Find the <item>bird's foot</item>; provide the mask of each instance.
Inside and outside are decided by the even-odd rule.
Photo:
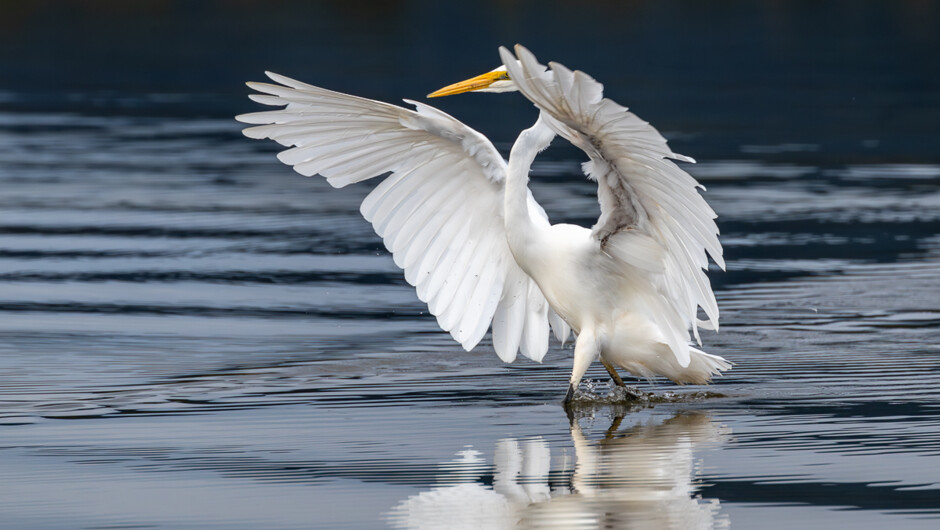
[[[642,404],[651,402],[652,394],[640,390],[634,386],[621,385],[615,386],[608,386],[605,380],[589,381],[585,382],[586,388],[579,388],[579,386],[569,384],[569,386],[562,404],[566,410],[573,409],[594,408],[612,405]],[[598,394],[598,389],[602,390]]]

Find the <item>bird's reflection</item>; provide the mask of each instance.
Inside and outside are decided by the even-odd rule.
[[[549,444],[541,438],[500,440],[495,447],[492,467],[488,466],[483,453],[470,449],[460,452],[457,459],[443,464],[438,486],[410,497],[397,505],[388,513],[388,519],[394,528],[422,529],[457,528],[490,529],[515,528],[553,528],[704,529],[729,527],[729,520],[721,514],[718,499],[702,499],[697,492],[696,476],[700,467],[694,451],[704,445],[719,444],[730,430],[703,414],[679,414],[665,421],[649,421],[623,428],[623,416],[616,417],[602,438],[593,441],[585,435],[578,421],[571,421],[571,436],[574,449],[573,459],[568,450],[561,450],[553,462]]]

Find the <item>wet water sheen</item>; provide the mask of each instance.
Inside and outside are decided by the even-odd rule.
[[[241,140],[230,120],[159,119],[4,113],[0,199],[0,423],[0,512],[13,527],[138,526],[256,527],[541,528],[702,528],[835,524],[871,528],[940,525],[940,423],[938,342],[940,266],[940,167],[926,164],[785,168],[768,162],[706,161],[690,168],[704,183],[721,220],[730,271],[713,274],[723,314],[722,332],[706,336],[707,346],[738,364],[712,388],[726,397],[663,403],[633,411],[599,406],[570,420],[560,406],[572,350],[555,345],[544,363],[500,364],[487,343],[468,354],[438,330],[356,210],[365,189],[330,190],[324,182],[297,176],[274,163],[267,147]],[[593,208],[590,185],[568,173],[575,161],[551,159],[536,169],[537,193],[556,219],[581,220]],[[671,385],[642,383],[645,390],[670,392]]]
[[[7,528],[863,528],[938,528],[940,523],[940,166],[935,125],[940,112],[934,71],[925,66],[904,78],[905,40],[868,31],[865,21],[905,19],[910,38],[937,42],[908,12],[915,3],[899,2],[889,13],[867,12],[838,26],[865,49],[830,77],[830,32],[790,42],[785,27],[772,26],[770,51],[732,45],[727,57],[778,57],[773,69],[748,77],[735,89],[697,45],[725,41],[704,29],[735,17],[721,9],[708,24],[642,9],[628,14],[685,41],[696,86],[676,83],[674,70],[634,60],[629,82],[588,50],[569,49],[563,59],[608,81],[609,94],[660,126],[678,150],[700,160],[687,169],[707,187],[706,197],[718,213],[729,271],[711,271],[722,315],[721,333],[704,333],[705,348],[737,364],[704,395],[663,382],[634,381],[642,390],[671,398],[641,405],[581,407],[569,416],[561,406],[573,351],[554,343],[544,363],[500,363],[487,340],[469,354],[440,331],[357,210],[370,185],[334,190],[319,178],[303,179],[275,161],[275,147],[243,138],[231,115],[255,109],[227,80],[156,78],[151,83],[177,83],[156,93],[138,87],[129,72],[108,74],[119,91],[0,88],[0,526]],[[287,60],[272,52],[227,47],[226,75],[258,75],[263,67],[386,100],[419,95],[459,78],[424,67],[420,84],[402,80],[407,69],[380,59],[401,56],[436,65],[432,46],[392,37],[378,59],[368,59],[369,40],[345,48],[346,70],[311,44]],[[579,154],[556,141],[533,168],[533,191],[555,222],[593,223],[597,213],[595,186],[579,175]],[[517,130],[536,118],[529,105],[508,96],[440,104],[490,134],[505,154]],[[761,20],[804,22],[819,14],[779,8],[732,27],[751,27]],[[460,48],[446,68],[479,68],[479,50]],[[251,12],[236,8],[217,15],[245,31],[256,21]],[[526,44],[550,60],[553,40],[532,34]],[[324,31],[351,16],[332,12],[308,22]],[[256,20],[269,37],[289,21]],[[589,372],[595,392],[605,393],[602,367]],[[104,42],[124,42],[118,29],[98,28]],[[61,19],[96,28],[80,11]],[[166,64],[145,55],[143,65],[160,73]],[[656,44],[658,32],[622,36]],[[781,88],[777,71],[788,80],[813,82]],[[167,43],[166,57],[189,57]],[[39,72],[16,82],[48,82]]]

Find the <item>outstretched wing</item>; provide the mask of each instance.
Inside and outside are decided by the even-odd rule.
[[[614,258],[621,254],[630,263],[628,247],[636,243],[638,234],[649,236],[663,249],[663,270],[655,279],[672,311],[654,315],[682,366],[689,363],[688,328],[698,340],[698,327],[717,329],[719,314],[716,301],[706,274],[708,255],[723,269],[724,265],[714,212],[698,192],[699,183],[669,159],[694,162],[689,158],[673,153],[657,130],[624,107],[603,97],[603,86],[588,75],[552,62],[548,70],[523,46],[515,46],[516,57],[503,47],[500,52],[508,73],[523,94],[539,108],[550,127],[587,153],[591,161],[585,164],[586,175],[597,182],[601,214],[592,231],[593,236]],[[707,317],[707,323],[697,319],[698,307],[702,307]]]
[[[269,138],[289,147],[277,156],[304,176],[321,175],[335,188],[390,173],[365,199],[359,208],[392,253],[396,264],[405,270],[405,277],[438,321],[468,351],[481,340],[492,322],[494,347],[501,358],[510,363],[520,348],[524,355],[539,361],[547,351],[549,307],[538,287],[516,264],[508,248],[503,221],[503,184],[507,164],[484,136],[450,116],[427,105],[414,102],[415,110],[318,88],[272,73],[267,75],[278,84],[248,83],[260,93],[249,96],[256,102],[285,108],[237,116],[238,121],[258,125],[243,130],[248,138]],[[540,222],[548,222],[538,204],[532,209],[541,213]]]

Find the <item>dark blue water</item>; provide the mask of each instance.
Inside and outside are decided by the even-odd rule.
[[[1,2],[0,15],[0,527],[17,528],[936,528],[940,523],[940,64],[940,6],[929,2],[698,3],[668,2],[561,4],[497,2],[482,5],[437,3],[152,2]],[[242,138],[232,115],[255,110],[242,83],[269,69],[323,86],[389,101],[411,98],[497,66],[496,46],[522,42],[540,57],[586,70],[606,84],[608,94],[664,131],[676,150],[700,161],[687,169],[708,187],[707,198],[718,213],[729,271],[711,275],[722,312],[722,332],[704,336],[707,349],[737,363],[705,396],[662,382],[639,382],[641,389],[676,398],[634,408],[591,406],[569,418],[560,405],[570,367],[571,350],[554,344],[544,363],[501,364],[486,341],[467,354],[430,317],[357,210],[370,185],[333,190],[323,180],[302,178],[274,159],[275,146]],[[534,167],[533,190],[554,221],[592,224],[597,214],[594,186],[579,175],[580,153],[557,142]],[[536,113],[519,95],[468,95],[434,102],[490,136],[503,152]]]

